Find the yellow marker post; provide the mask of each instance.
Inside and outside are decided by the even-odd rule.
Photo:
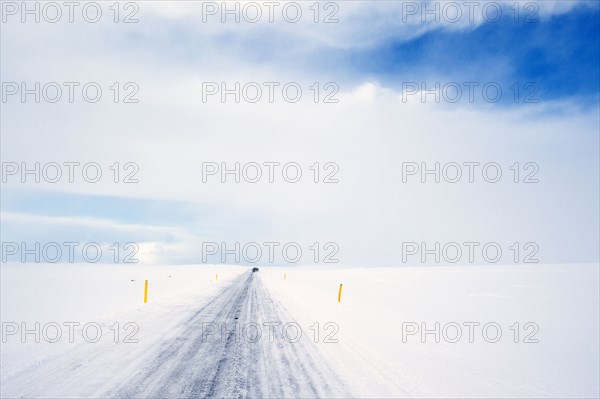
[[[284,273],[284,280],[286,280],[286,273]]]
[[[215,277],[216,277],[216,281],[218,281],[218,274],[216,274]]]
[[[339,287],[338,298],[338,303],[342,302],[341,301],[342,289],[342,285],[341,283]]]
[[[145,280],[144,289],[144,303],[147,303],[148,295],[148,280]]]

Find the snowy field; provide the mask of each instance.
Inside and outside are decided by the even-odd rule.
[[[257,275],[276,308],[285,308],[356,397],[599,397],[599,269],[597,264],[570,265],[372,268],[262,267]],[[100,384],[122,381],[145,365],[144,354],[154,351],[161,340],[175,341],[180,338],[174,332],[196,310],[249,273],[248,268],[228,266],[174,266],[40,265],[6,264],[2,266],[2,397],[79,395],[100,390]],[[46,342],[56,335],[51,328],[41,333],[40,343],[35,343],[33,335],[26,336],[23,344],[21,331],[8,335],[11,326],[25,322],[30,329],[36,321],[47,327],[51,323],[79,322],[74,334],[74,343],[69,343],[66,335],[57,343]],[[82,338],[81,327],[88,322],[98,323],[103,329],[102,339],[90,344]],[[62,376],[73,375],[73,369],[89,373],[86,385],[82,381],[55,383]],[[149,301],[143,304],[143,279],[150,280]],[[133,330],[128,321],[140,327],[133,336],[137,343],[123,342]],[[340,282],[343,286],[341,302],[337,302]],[[120,333],[115,344],[115,328]],[[422,335],[424,327],[431,332]]]
[[[247,270],[247,267],[218,265],[186,266],[172,266],[121,264],[55,264],[5,263],[0,268],[2,300],[1,308],[3,320],[36,321],[42,322],[58,320],[96,320],[96,318],[110,318],[116,315],[129,315],[136,312],[150,310],[143,303],[144,280],[149,280],[149,303],[163,306],[201,295],[210,296],[221,283],[231,280],[235,275]]]
[[[340,327],[336,336],[340,342],[320,345],[347,380],[357,385],[355,392],[368,396],[449,397],[599,397],[599,269],[597,264],[579,265],[492,266],[472,267],[429,267],[361,269],[333,268],[325,271],[321,268],[266,268],[263,276],[272,295],[280,299],[301,324],[322,323],[334,322]],[[423,344],[421,323],[426,323],[426,329],[435,330],[435,322],[440,322],[440,343],[435,343],[435,334],[427,334]],[[486,342],[495,340],[494,324],[488,326],[485,339],[481,330],[486,323],[498,323],[502,336],[496,343]],[[473,343],[469,342],[468,322],[478,322],[479,326],[473,325]],[[462,336],[455,344],[457,330],[451,322],[461,326]],[[415,335],[409,335],[412,323],[417,323],[419,330]],[[339,283],[343,283],[341,303],[337,302]],[[524,328],[527,322],[538,324],[540,330],[534,333],[534,325]],[[517,328],[513,323],[519,323],[518,343],[514,343]],[[403,322],[405,329],[405,343],[402,336]]]
[[[18,264],[1,265],[1,318],[3,329],[1,352],[2,397],[15,397],[35,386],[32,396],[60,397],[55,390],[61,388],[75,397],[94,389],[78,380],[76,385],[70,386],[55,378],[70,374],[69,368],[77,368],[86,364],[95,377],[111,376],[124,377],[126,365],[137,366],[143,353],[153,349],[160,339],[169,336],[188,314],[245,271],[247,267],[225,266],[158,266],[90,264]],[[41,324],[37,343],[35,335],[22,335],[22,323],[33,331],[36,322]],[[143,303],[144,279],[149,279],[148,302]],[[56,323],[62,328],[61,337],[55,343],[56,331],[52,323]],[[96,323],[102,329],[96,343]],[[38,367],[45,364],[52,368],[50,372]],[[69,334],[69,323],[78,323]],[[19,331],[10,334],[15,322]],[[85,337],[82,329],[89,322]],[[71,334],[74,342],[68,342]]]

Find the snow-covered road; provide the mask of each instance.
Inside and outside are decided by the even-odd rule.
[[[92,346],[91,350],[74,350],[75,356],[57,356],[51,361],[45,361],[6,380],[5,393],[31,396],[66,395],[71,396],[132,398],[173,397],[347,397],[351,394],[321,355],[311,336],[304,331],[297,343],[295,325],[291,316],[269,293],[262,282],[259,273],[245,272],[220,290],[211,298],[190,311],[176,323],[169,327],[166,333],[156,337],[151,345],[133,346],[129,354],[117,345]],[[290,326],[284,338],[283,326]],[[21,392],[10,390],[11,385]]]
[[[281,333],[281,327],[292,321],[286,311],[270,297],[257,273],[245,273],[230,286],[218,294],[211,302],[197,310],[181,329],[176,339],[164,341],[151,362],[106,394],[111,397],[291,397],[331,397],[348,395],[340,381],[319,354],[316,347],[305,334],[298,342],[292,342],[296,335],[290,331],[285,340]],[[271,343],[269,328],[273,332]],[[258,340],[258,330],[262,334]]]
[[[244,267],[205,265],[174,266],[72,265],[14,265],[1,266],[1,319],[4,327],[19,328],[0,342],[0,398],[211,397],[513,397],[598,397],[598,297],[599,265],[470,266],[374,268],[261,267],[257,274]],[[460,342],[450,341],[442,325],[480,323],[472,335],[463,327]],[[63,325],[79,321],[71,342],[65,327],[59,343],[48,342],[56,333],[51,323]],[[488,342],[481,326],[494,322],[503,330],[499,341]],[[537,324],[536,342],[523,342],[532,332],[521,327],[517,336],[514,328],[530,322]],[[403,323],[419,324],[420,332],[404,338]],[[102,327],[102,339],[94,340],[94,327],[84,336],[86,322]],[[150,282],[149,301],[143,302],[144,279]],[[294,322],[303,329],[300,341],[292,342],[295,335]],[[337,290],[342,282],[345,290],[339,303]],[[262,336],[252,343],[257,326]],[[438,335],[430,333],[439,324]],[[125,327],[133,323],[137,330]],[[286,337],[281,332],[288,325]]]

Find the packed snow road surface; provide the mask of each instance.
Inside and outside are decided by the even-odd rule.
[[[298,342],[294,342],[297,336],[291,327],[285,338],[279,331],[292,320],[286,313],[270,296],[256,273],[245,274],[206,305],[201,308],[187,321],[176,339],[164,342],[153,361],[125,381],[107,395],[126,398],[155,397],[325,397],[344,396],[348,394],[334,373],[320,356],[314,343],[304,333]],[[271,340],[269,329],[273,332]]]
[[[150,323],[140,322],[140,344],[92,344],[72,345],[66,352],[43,358],[38,364],[24,369],[6,378],[2,396],[83,397],[149,398],[254,397],[348,397],[350,393],[321,355],[318,347],[305,330],[297,341],[296,323],[282,306],[270,296],[258,273],[245,272],[216,293],[172,320],[165,316]],[[162,321],[171,325],[161,329],[156,326]],[[284,337],[282,326],[291,326]],[[141,333],[144,328],[155,331],[146,331],[145,338]]]

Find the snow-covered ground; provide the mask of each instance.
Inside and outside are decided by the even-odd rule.
[[[195,308],[205,303],[242,273],[247,271],[247,267],[229,266],[158,266],[95,264],[34,264],[8,263],[0,266],[0,317],[2,324],[0,397],[14,397],[23,392],[37,392],[37,396],[50,397],[59,388],[73,396],[91,389],[80,382],[70,387],[60,377],[69,375],[71,370],[87,364],[100,380],[106,375],[118,376],[117,381],[128,372],[125,366],[138,367],[143,354],[156,348],[161,339],[170,335]],[[32,334],[23,336],[23,327],[35,331],[35,322],[40,324],[38,337]],[[144,282],[149,279],[148,302],[143,302]],[[61,327],[61,338],[56,340],[56,330],[54,322]],[[96,324],[102,329],[97,339]],[[78,323],[69,331],[70,323]],[[18,331],[12,334],[16,323]],[[45,365],[54,370],[43,369]],[[85,336],[83,329],[87,325]]]
[[[131,264],[58,264],[6,263],[0,266],[1,310],[2,320],[39,321],[95,320],[99,317],[111,319],[112,315],[122,315],[132,311],[148,311],[151,306],[177,303],[190,297],[196,298],[200,295],[210,296],[220,284],[231,280],[235,275],[248,270],[243,266],[207,265],[193,265],[175,266]],[[148,304],[143,304],[144,282],[149,279]]]
[[[339,326],[338,343],[321,344],[323,351],[359,395],[375,396],[446,397],[599,397],[599,302],[599,264],[581,265],[485,266],[446,267],[366,268],[263,268],[263,277],[272,295],[281,301],[301,324],[320,323],[321,334],[334,332],[333,327],[326,331],[322,328],[326,322],[334,322]],[[435,334],[421,335],[422,326],[434,331],[436,322],[440,323],[440,343],[435,343]],[[495,331],[499,325],[502,335],[496,343],[486,342],[495,340]],[[339,283],[343,283],[341,304],[337,300]],[[461,327],[462,336],[455,344],[457,326]],[[408,335],[415,322],[419,329],[415,335]],[[473,344],[469,340],[469,321],[473,329]],[[488,325],[486,337],[481,333],[485,323],[498,323]]]
[[[370,268],[322,267],[261,267],[251,291],[240,288],[249,268],[230,266],[54,265],[5,264],[1,265],[1,315],[4,336],[1,351],[1,396],[89,396],[89,392],[99,393],[111,385],[122,387],[136,372],[146,376],[149,362],[171,345],[193,348],[194,337],[182,337],[181,332],[192,335],[201,319],[189,318],[203,308],[216,316],[215,297],[229,307],[227,298],[242,298],[244,291],[261,293],[242,301],[249,310],[259,298],[272,317],[288,316],[296,321],[355,397],[599,397],[599,264],[559,265]],[[11,335],[6,332],[23,322],[30,330],[36,321],[47,327],[37,344],[30,333],[22,344],[22,330]],[[65,333],[59,343],[46,342],[55,336],[52,323],[78,322],[71,344]],[[91,344],[83,338],[81,327],[88,322],[98,323],[103,329],[102,339]],[[150,281],[149,303],[143,304],[144,279]],[[340,282],[344,284],[340,303],[336,302]],[[280,345],[268,347],[274,357]],[[438,339],[436,343],[436,323],[440,323]],[[92,327],[85,338],[95,335]],[[298,357],[298,365],[302,368],[303,357]],[[138,342],[125,342],[129,336]],[[422,336],[423,328],[432,332]],[[115,330],[120,331],[115,344]]]

